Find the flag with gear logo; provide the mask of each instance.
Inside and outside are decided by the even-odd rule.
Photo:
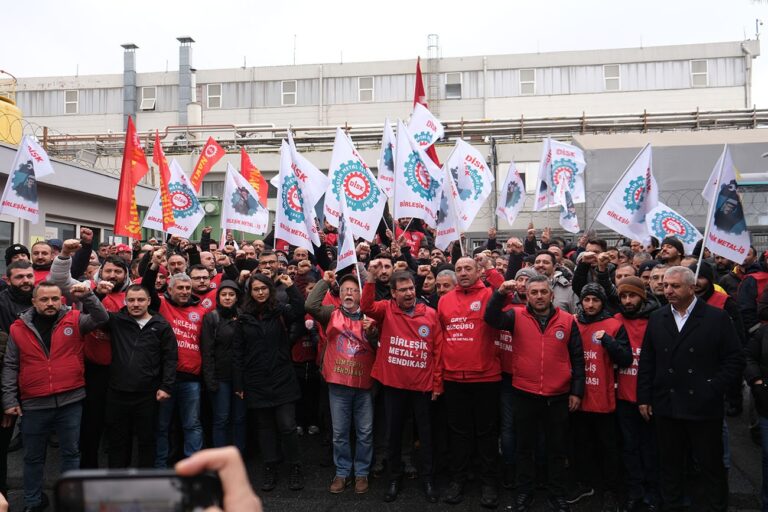
[[[205,215],[189,179],[176,160],[174,158],[168,167],[169,178],[167,184],[167,192],[173,218],[173,222],[164,229],[162,200],[163,192],[158,191],[146,215],[142,227],[165,232],[185,238],[190,238],[194,231]]]
[[[442,181],[442,174],[441,170],[412,138],[408,130],[400,120],[398,124],[396,147],[395,170],[394,219],[412,217],[421,219],[429,226],[434,228],[440,204],[440,188]]]
[[[269,220],[269,212],[261,203],[259,194],[246,178],[236,171],[231,164],[227,162],[227,168],[224,193],[223,192],[221,223],[222,233],[228,229],[241,231],[259,235],[267,232]]]
[[[55,173],[47,154],[34,138],[25,134],[18,148],[5,187],[0,204],[0,214],[4,214],[25,219],[37,225],[39,218],[39,208],[37,182],[40,178]]]
[[[584,175],[586,163],[583,151],[578,147],[548,138],[543,143],[542,152],[536,185],[536,194],[534,204],[534,211],[539,211],[554,206],[568,207],[564,202],[566,196],[564,192],[567,190],[573,203],[584,203],[586,199],[584,187]]]
[[[492,190],[494,178],[482,154],[476,149],[461,139],[457,139],[454,150],[444,165],[444,176],[451,175],[453,200],[458,220],[458,227],[463,231],[467,231]]]
[[[526,195],[525,186],[519,173],[515,168],[515,164],[512,160],[509,167],[506,178],[501,188],[496,214],[500,217],[505,219],[511,225],[513,224],[525,202]]]
[[[444,136],[444,128],[442,124],[428,109],[426,106],[420,103],[415,103],[408,127],[408,130],[414,142],[425,151],[437,141]]]
[[[646,223],[650,234],[660,240],[662,240],[668,236],[677,238],[683,243],[686,254],[691,254],[697,242],[704,237],[696,228],[696,227],[676,211],[661,202],[646,215]]]

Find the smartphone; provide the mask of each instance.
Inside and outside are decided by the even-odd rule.
[[[102,511],[119,512],[171,512],[202,511],[211,506],[222,507],[223,496],[221,482],[216,474],[206,473],[192,477],[181,477],[171,470],[128,469],[124,470],[78,470],[66,472],[57,482],[55,492],[56,512],[98,512]]]

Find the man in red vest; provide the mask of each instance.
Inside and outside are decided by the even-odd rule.
[[[434,487],[430,405],[443,391],[442,363],[441,352],[443,337],[436,310],[416,301],[415,277],[407,271],[393,273],[390,282],[392,299],[375,301],[377,282],[382,271],[382,262],[374,260],[370,263],[367,280],[361,298],[361,310],[381,326],[380,344],[372,370],[372,377],[381,382],[387,426],[389,484],[384,497],[385,502],[393,502],[399,493],[402,473],[401,460],[403,427],[406,415],[413,414],[419,437],[422,466],[420,473],[423,479],[426,498],[433,503],[437,501],[437,493]]]
[[[470,257],[462,257],[454,264],[458,286],[440,298],[438,306],[438,314],[444,338],[442,352],[444,372],[445,400],[450,439],[452,481],[443,498],[446,503],[455,504],[461,503],[473,452],[480,461],[481,494],[481,506],[492,508],[498,507],[497,470],[498,441],[497,422],[501,368],[499,356],[495,343],[499,332],[483,321],[483,314],[493,292],[481,279],[482,271],[477,261]]]
[[[568,501],[572,504],[594,493],[595,488],[602,489],[602,510],[616,510],[618,506],[620,446],[619,434],[616,425],[616,382],[614,365],[623,368],[632,365],[632,353],[627,335],[620,321],[612,317],[607,308],[608,298],[602,286],[597,283],[588,283],[582,287],[580,295],[580,308],[576,317],[584,348],[586,385],[580,409],[571,416],[574,439],[574,470],[578,483],[573,495]],[[594,464],[597,459],[602,464]]]
[[[5,414],[24,417],[21,428],[25,450],[24,465],[24,494],[25,510],[42,511],[48,506],[47,499],[42,492],[44,466],[49,434],[54,430],[59,437],[62,472],[79,468],[80,456],[78,443],[82,413],[82,403],[85,396],[85,382],[83,358],[84,335],[107,322],[108,314],[87,284],[76,284],[69,291],[74,299],[82,301],[89,315],[63,305],[60,287],[45,281],[35,287],[32,300],[33,307],[25,312],[11,325],[2,374],[3,406]]]
[[[535,471],[534,452],[542,428],[545,439],[550,509],[559,512],[569,512],[570,507],[566,500],[563,485],[565,479],[566,441],[568,426],[568,412],[578,411],[584,391],[584,354],[581,337],[574,317],[553,305],[554,292],[548,276],[537,275],[526,282],[527,308],[502,311],[507,295],[518,286],[514,280],[504,282],[492,296],[485,312],[485,321],[495,328],[509,330],[512,334],[513,358],[512,384],[514,395],[518,492],[514,506],[515,512],[527,512],[533,501]]]
[[[336,474],[328,490],[334,494],[340,493],[352,483],[353,458],[350,443],[350,424],[354,424],[355,434],[354,479],[355,493],[362,494],[368,491],[368,479],[373,453],[373,405],[371,372],[375,357],[375,350],[368,338],[373,322],[365,318],[360,309],[360,290],[356,275],[348,274],[341,278],[339,285],[340,306],[323,305],[323,299],[335,280],[334,271],[326,271],[322,280],[317,283],[307,298],[305,306],[307,312],[323,326],[328,340],[321,355],[321,371],[328,388],[331,416],[333,427],[333,446]]]

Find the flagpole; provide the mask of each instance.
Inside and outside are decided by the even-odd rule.
[[[614,185],[605,197],[601,205],[598,209],[589,226],[585,232],[591,230],[595,222],[597,217],[615,190],[626,175],[633,166],[639,157],[650,144],[651,143],[647,143],[635,157],[632,161],[627,167],[624,173],[619,177]],[[586,182],[585,184],[585,192],[586,190]]]
[[[703,259],[704,251],[706,247],[710,230],[710,226],[716,203],[716,199],[718,195],[718,191],[721,183],[721,179],[725,161],[724,160],[725,152],[727,149],[727,144],[724,144],[724,148],[720,160],[720,167],[718,173],[716,184],[713,188],[712,195],[710,201],[701,249],[697,264],[697,268],[695,274],[695,279],[698,279]]]

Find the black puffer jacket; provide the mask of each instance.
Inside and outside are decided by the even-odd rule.
[[[755,405],[758,413],[764,417],[768,417],[768,325],[764,325],[753,335],[749,341],[745,350],[746,360],[746,365],[744,373],[744,378],[751,388],[755,401]],[[759,380],[763,382],[760,384],[754,384]]]
[[[274,310],[263,313],[258,317],[250,313],[243,313],[238,317],[233,342],[235,359],[234,364],[234,387],[236,391],[244,391],[247,408],[269,408],[295,401],[300,398],[300,390],[291,359],[291,344],[288,333],[293,323],[303,322],[304,314],[304,299],[294,285],[286,289],[288,304],[276,303]]]
[[[229,280],[223,280],[217,291],[217,308],[204,316],[200,341],[202,360],[202,374],[207,388],[212,391],[218,391],[219,382],[231,382],[233,378],[233,340],[237,325],[237,308],[223,308],[220,303],[220,294],[223,289],[232,289],[241,294],[237,284]]]

